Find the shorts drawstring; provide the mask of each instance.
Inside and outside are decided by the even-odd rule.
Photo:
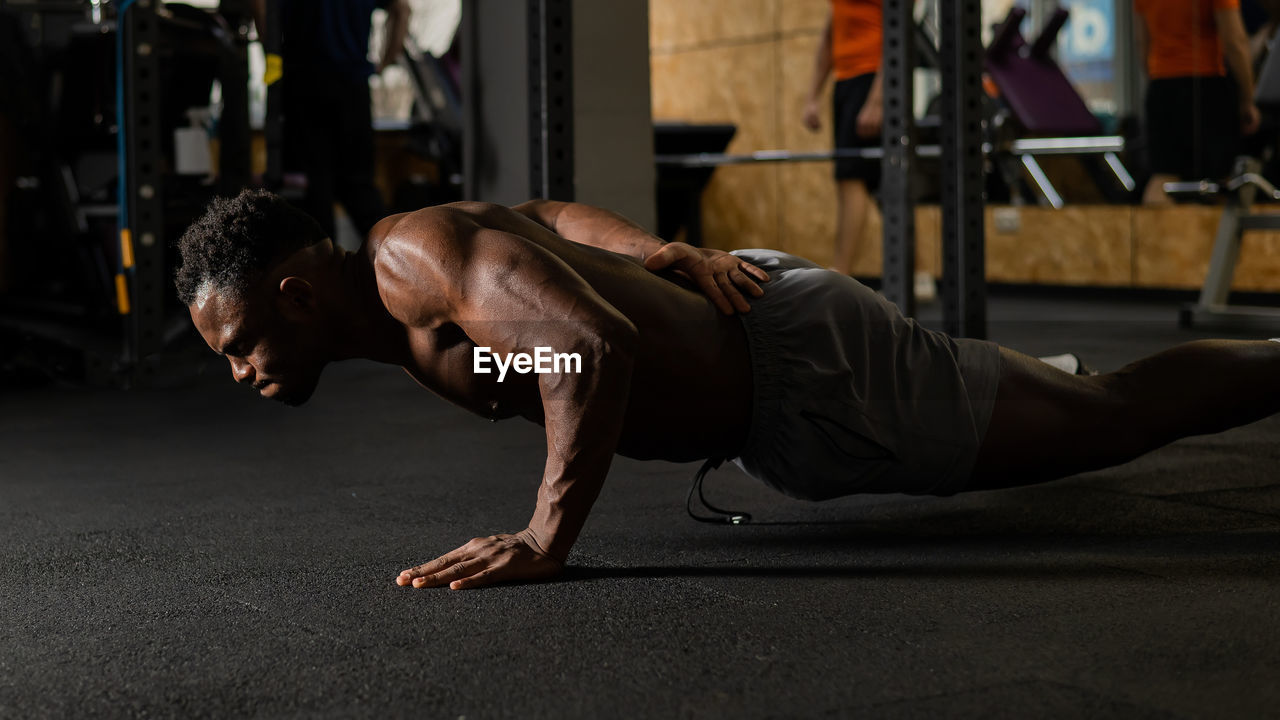
[[[736,525],[745,524],[751,522],[751,514],[743,512],[726,510],[719,508],[707,501],[702,491],[703,480],[710,470],[718,468],[723,462],[725,458],[708,458],[696,473],[686,500],[686,509],[690,517],[700,522],[713,523],[724,523]],[[695,491],[702,506],[716,515],[702,515],[695,513],[693,506],[693,499]]]

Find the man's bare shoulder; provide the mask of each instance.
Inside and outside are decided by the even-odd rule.
[[[388,311],[400,321],[411,327],[435,327],[446,320],[451,288],[438,281],[451,275],[444,270],[450,265],[456,265],[462,253],[460,245],[469,233],[467,214],[449,206],[437,206],[389,216],[375,225],[368,237],[366,250],[374,270],[379,292]]]
[[[424,208],[419,210],[391,215],[378,222],[372,229],[368,237],[368,248],[373,259],[379,257],[385,247],[393,253],[425,249],[439,251],[449,251],[450,247],[441,247],[442,243],[456,247],[458,241],[467,239],[476,229],[490,224],[494,214],[512,215],[514,211],[504,206],[484,202],[464,201]]]
[[[446,321],[451,302],[461,294],[472,264],[472,255],[477,234],[502,222],[502,215],[512,214],[511,210],[503,206],[480,202],[457,202],[389,216],[374,226],[368,237],[366,247],[384,303],[393,316],[412,327],[435,327]]]

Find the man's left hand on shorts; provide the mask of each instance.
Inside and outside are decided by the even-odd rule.
[[[750,311],[750,304],[741,292],[745,291],[753,297],[761,297],[765,292],[756,282],[769,282],[769,277],[767,272],[724,251],[707,248],[696,248],[685,243],[675,242],[663,246],[644,260],[645,268],[654,272],[665,269],[674,270],[695,282],[723,314],[732,315],[735,311],[745,313]]]

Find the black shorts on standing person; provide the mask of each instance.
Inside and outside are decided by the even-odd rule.
[[[1150,169],[1152,173],[1174,175],[1184,180],[1221,179],[1232,173],[1232,165],[1240,147],[1240,115],[1237,100],[1237,90],[1230,77],[1216,76],[1162,78],[1151,80],[1147,90],[1145,107],[1146,117],[1153,119],[1147,126]]]
[[[1169,201],[1161,186],[1171,178],[1192,181],[1204,179],[1219,180],[1230,174],[1244,135],[1255,134],[1260,122],[1259,111],[1253,101],[1254,80],[1247,37],[1241,16],[1239,0],[1133,0],[1135,35],[1149,79],[1145,103],[1145,120],[1151,176],[1143,193],[1144,203],[1160,205]]]
[[[377,8],[387,8],[391,0],[283,0],[281,9],[283,40],[284,165],[287,172],[300,172],[308,178],[303,206],[332,238],[335,232],[333,203],[340,202],[362,238],[387,213],[383,199],[374,181],[375,153],[369,80],[376,70],[368,57],[372,12]]]
[[[857,120],[872,88],[876,73],[872,72],[837,81],[834,88],[833,105],[833,125],[836,150],[841,150],[880,147],[882,140],[878,134],[868,137],[861,137],[857,131]],[[880,183],[881,168],[879,159],[849,158],[837,158],[835,165],[835,179],[840,180],[862,180],[870,192],[875,192]]]

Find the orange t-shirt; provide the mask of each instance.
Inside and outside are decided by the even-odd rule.
[[[1224,76],[1225,68],[1214,13],[1219,10],[1239,10],[1239,0],[1134,0],[1134,10],[1142,15],[1148,29],[1149,45],[1147,59],[1149,77],[1153,79],[1195,76]]]
[[[831,35],[834,71],[837,81],[879,71],[882,55],[882,0],[832,0],[832,24]]]

